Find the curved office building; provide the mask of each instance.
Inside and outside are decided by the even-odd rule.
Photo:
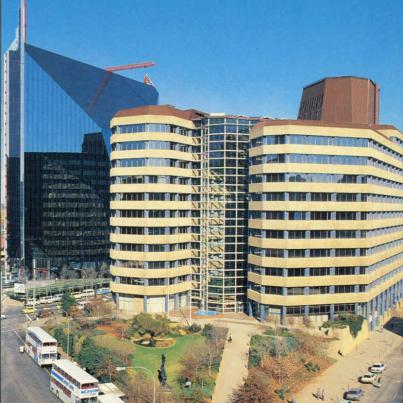
[[[332,317],[339,312],[354,312],[365,316],[374,327],[385,312],[401,298],[403,277],[403,217],[402,156],[403,134],[392,126],[374,126],[308,121],[268,120],[255,126],[251,133],[250,156],[250,194],[248,295],[250,311],[262,319],[279,314],[284,322],[286,315]]]
[[[192,273],[198,270],[199,262],[199,197],[200,137],[192,120],[198,113],[192,110],[181,111],[169,106],[151,106],[120,111],[112,120],[111,185],[111,248],[110,252],[112,281],[111,288],[120,310],[136,312],[166,312],[190,304],[192,285]]]

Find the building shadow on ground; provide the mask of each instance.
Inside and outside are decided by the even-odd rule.
[[[392,317],[384,326],[385,329],[403,337],[403,318],[397,317]]]

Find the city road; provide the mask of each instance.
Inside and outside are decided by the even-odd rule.
[[[25,332],[25,327],[29,322],[27,316],[21,313],[22,306],[14,306],[6,307],[2,306],[2,313],[7,315],[7,319],[2,320],[1,327],[1,403],[56,403],[60,402],[49,390],[49,376],[47,372],[36,364],[27,354],[19,352],[19,348],[22,344]]]

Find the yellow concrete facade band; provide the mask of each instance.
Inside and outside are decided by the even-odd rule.
[[[283,322],[289,316],[316,316],[331,318],[340,313],[347,312],[365,316],[374,328],[384,313],[400,300],[403,294],[403,184],[402,133],[393,127],[334,124],[323,122],[273,120],[220,114],[208,114],[193,110],[182,111],[169,106],[158,106],[142,110],[121,111],[112,120],[110,251],[111,265],[111,289],[120,309],[135,312],[167,312],[191,305],[204,311],[227,312],[246,312],[263,320],[278,315]]]

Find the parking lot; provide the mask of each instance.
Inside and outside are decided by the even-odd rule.
[[[403,342],[401,333],[403,329],[403,319],[397,319],[399,324],[392,329],[385,328],[383,332],[377,331],[371,332],[370,337],[348,355],[341,358],[321,375],[303,389],[296,397],[297,403],[309,403],[322,401],[314,397],[318,390],[324,390],[325,402],[344,402],[343,397],[345,392],[352,388],[360,388],[364,391],[364,395],[359,401],[366,403],[403,403]],[[387,369],[381,376],[381,385],[378,389],[371,384],[363,384],[359,382],[359,377],[367,373],[370,366],[379,361],[387,364]]]

